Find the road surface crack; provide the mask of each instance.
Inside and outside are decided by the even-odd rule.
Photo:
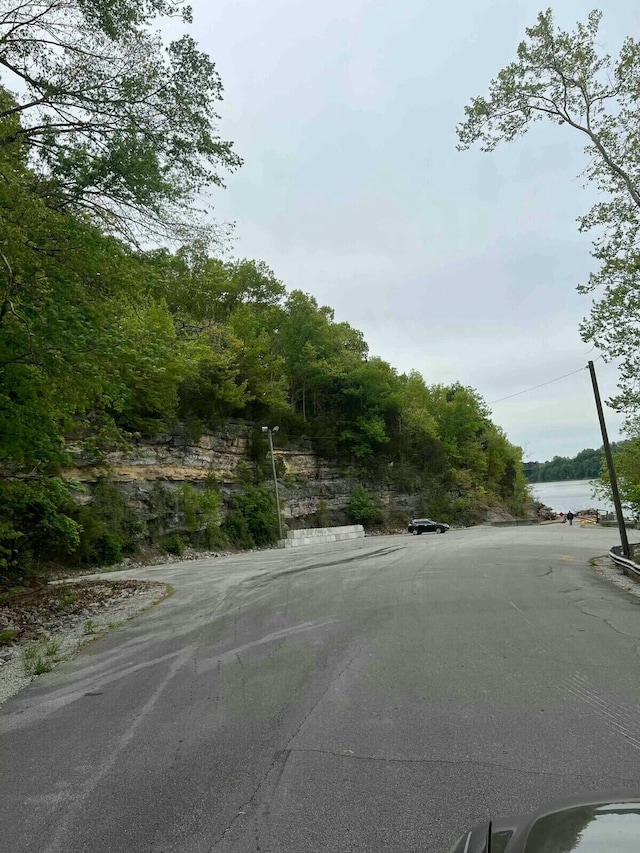
[[[354,655],[337,675],[329,681],[328,685],[300,723],[290,738],[285,748],[291,752],[290,745],[297,736],[307,721],[315,711],[318,706],[322,701],[334,684],[336,682],[343,676],[353,663],[357,655]]]
[[[634,634],[622,630],[613,625],[607,618],[590,612],[581,607],[577,607],[583,614],[593,618],[599,619],[619,635],[636,640],[640,641],[640,637]]]
[[[235,816],[231,820],[220,835],[213,843],[209,849],[208,853],[212,853],[223,842],[238,820],[246,814],[246,810],[252,807],[256,799],[268,778],[276,766],[280,765],[276,777],[276,786],[280,779],[291,750],[284,749],[276,752],[270,763],[268,768],[261,778],[251,795],[238,809]]]
[[[587,779],[600,778],[591,774],[545,770],[528,770],[499,762],[463,759],[418,758],[414,759],[363,755],[359,755],[350,751],[332,751],[334,750],[307,747],[309,748],[293,748],[289,752],[315,753],[352,761],[373,762],[377,763],[407,765],[438,765],[455,767],[463,765],[478,768],[484,768],[499,769],[530,776],[561,777],[582,778]],[[633,779],[620,779],[620,782],[637,784],[638,780],[634,777]]]
[[[241,805],[234,816],[220,835],[213,843],[209,849],[208,853],[213,853],[224,841],[238,820],[245,815],[247,810],[255,806],[258,797],[274,772],[274,777],[272,782],[270,799],[277,789],[285,769],[289,756],[294,750],[289,747],[295,739],[307,721],[327,694],[335,682],[339,680],[349,668],[355,659],[355,654],[335,677],[330,680],[327,686],[304,717],[288,740],[284,748],[275,753],[267,769],[249,798]],[[256,849],[260,851],[258,820],[256,816]],[[269,800],[265,799],[262,807],[267,807]]]

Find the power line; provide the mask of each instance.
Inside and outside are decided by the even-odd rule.
[[[588,369],[587,365],[563,375],[523,390],[488,403],[489,406],[498,403],[543,387]]]

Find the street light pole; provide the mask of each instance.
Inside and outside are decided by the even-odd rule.
[[[283,534],[280,507],[279,494],[275,461],[272,438],[272,434],[279,432],[279,427],[276,426],[271,429],[269,427],[263,426],[261,431],[268,434],[271,458],[275,494],[277,511],[277,516],[279,536],[281,540],[284,538]]]

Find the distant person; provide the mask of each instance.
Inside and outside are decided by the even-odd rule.
[[[570,511],[566,514],[566,519],[570,526],[572,526],[572,523],[574,518],[574,514]]]
[[[595,514],[595,523],[598,524],[600,520],[599,510],[596,509]]]

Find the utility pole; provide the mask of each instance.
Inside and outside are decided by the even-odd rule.
[[[279,426],[276,426],[271,429],[266,426],[262,426],[262,432],[268,434],[271,458],[274,485],[277,511],[277,516],[279,536],[281,540],[284,538],[283,534],[281,517],[277,477],[272,438],[272,434],[279,432]]]
[[[622,545],[623,555],[628,558],[630,557],[630,550],[618,488],[611,450],[609,443],[599,391],[593,361],[589,361],[588,365],[591,377],[599,420],[601,429],[604,450],[609,474],[613,498]]]

